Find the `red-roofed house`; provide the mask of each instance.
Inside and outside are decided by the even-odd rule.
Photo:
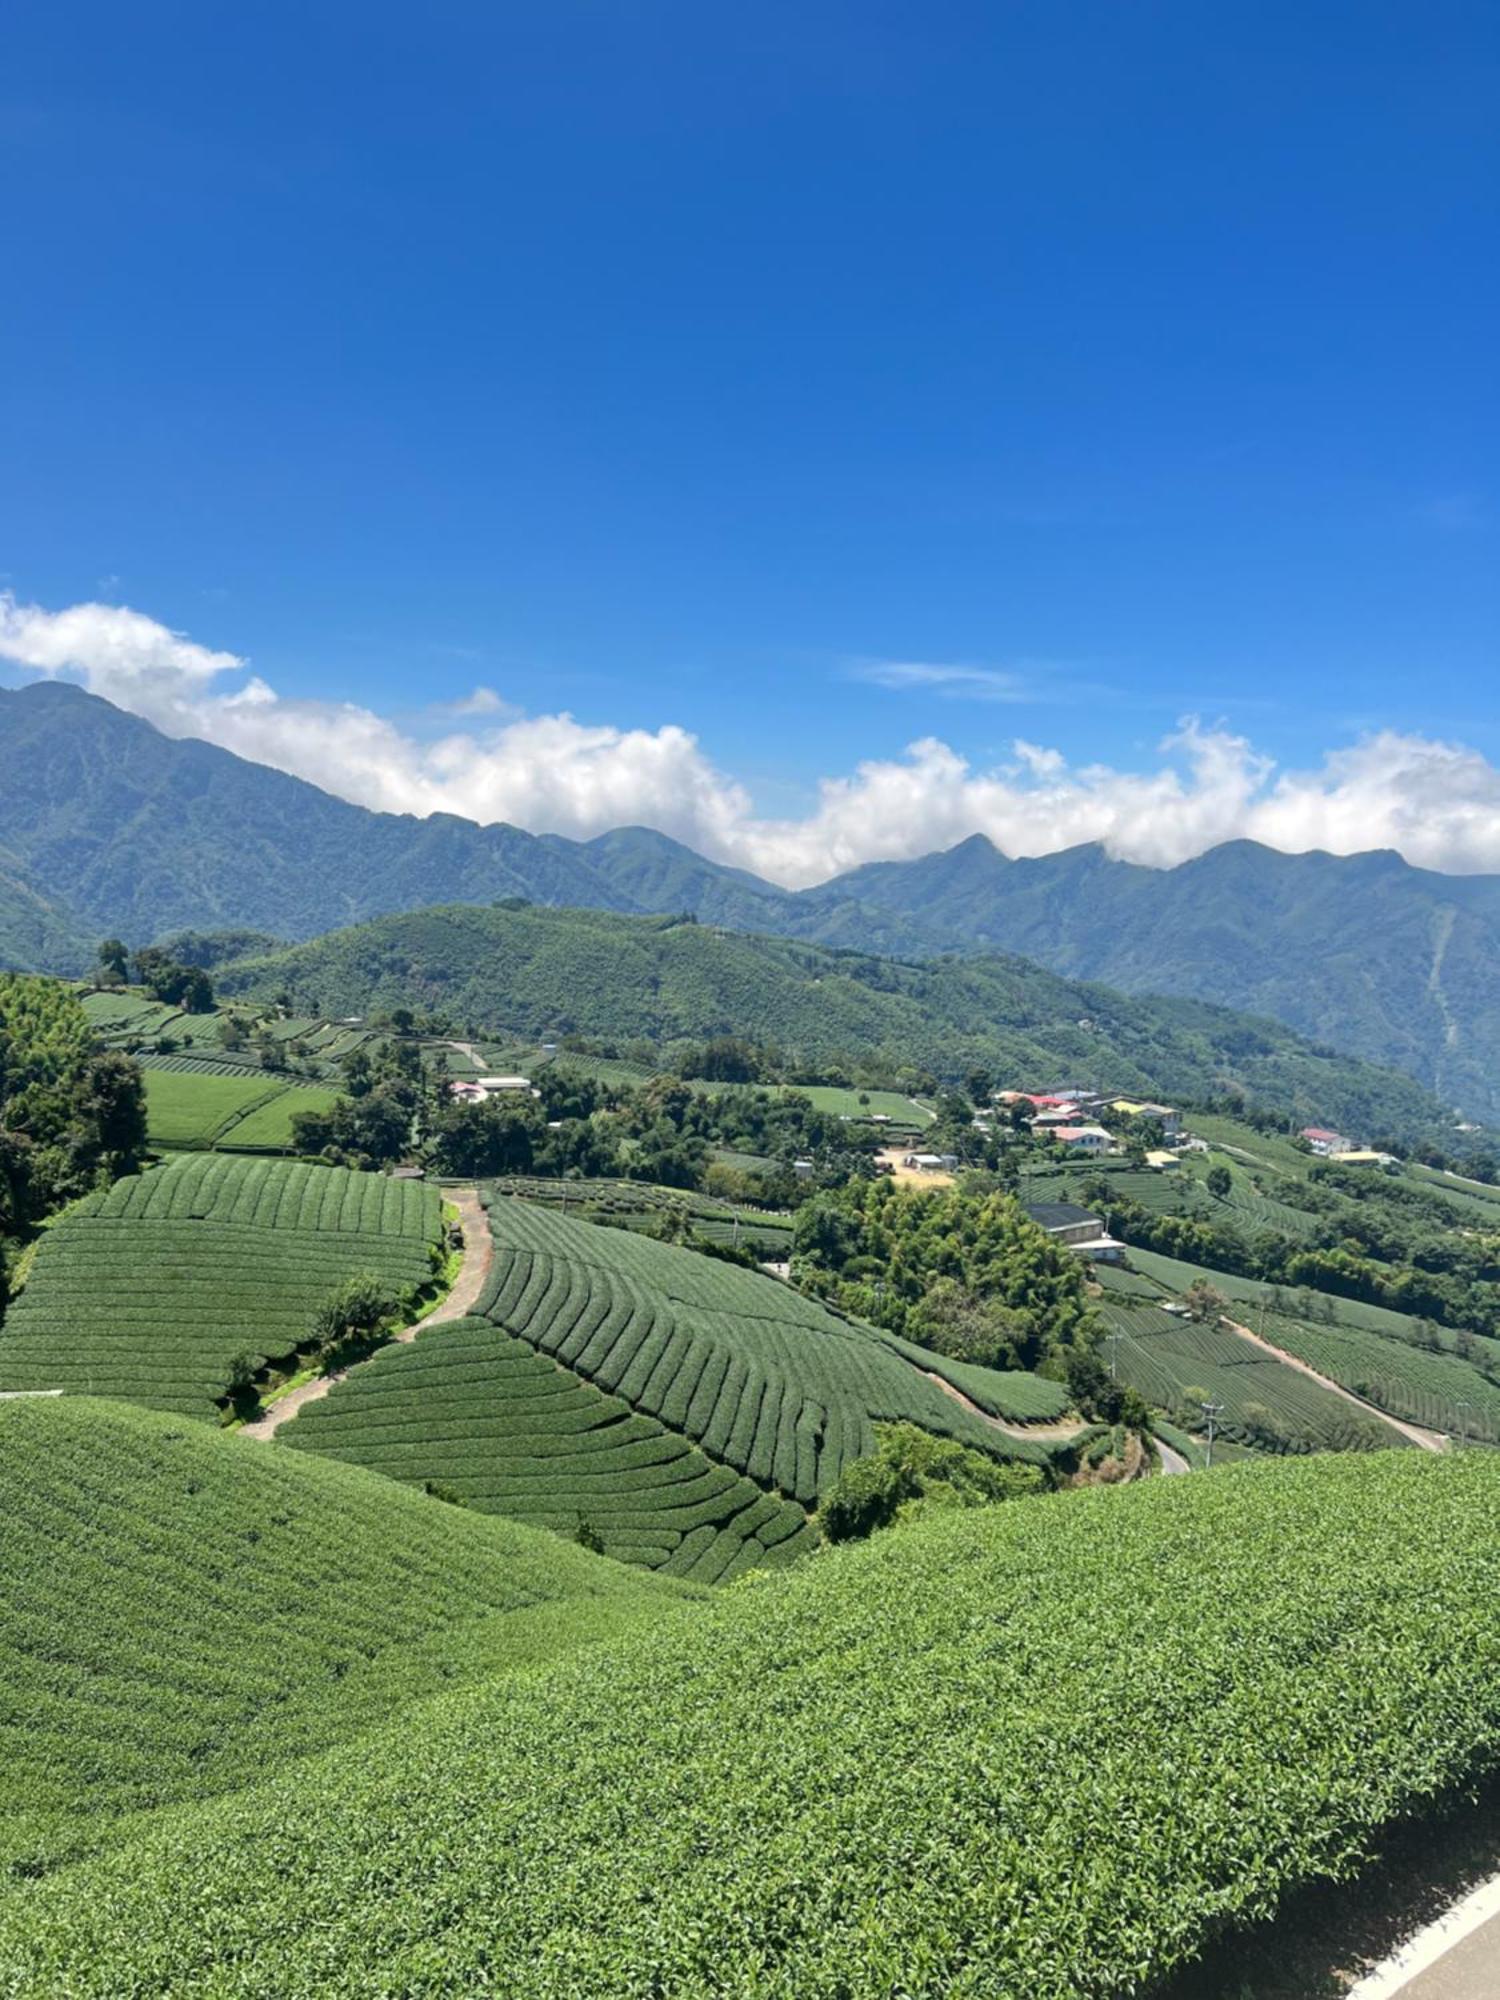
[[[1065,1125],[1049,1128],[1052,1137],[1069,1151],[1082,1154],[1102,1154],[1109,1150],[1113,1142],[1110,1134],[1103,1128],[1097,1125]]]
[[[1309,1127],[1303,1129],[1300,1135],[1314,1153],[1325,1157],[1336,1153],[1350,1150],[1350,1142],[1342,1135],[1328,1128]]]

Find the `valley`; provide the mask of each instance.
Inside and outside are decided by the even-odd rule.
[[[766,1962],[787,1992],[880,1992],[892,1964],[912,1994],[1160,1994],[1253,1921],[1265,1924],[1485,1772],[1496,1740],[1488,1487],[1500,1440],[1500,1190],[1488,1139],[1410,1077],[1225,1008],[1082,985],[1013,956],[884,955],[673,915],[545,906],[512,897],[385,915],[288,946],[250,921],[100,942],[77,976],[0,972],[0,1514],[14,1588],[0,1615],[0,1985],[24,1993],[198,1992],[205,1950],[221,1993],[455,1989],[503,1963],[529,1995],[637,1994],[648,1961],[671,1992],[715,1991],[710,1966]],[[1093,1888],[1047,1859],[1088,1841]]]

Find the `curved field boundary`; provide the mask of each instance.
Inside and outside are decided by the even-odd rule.
[[[448,1191],[458,1210],[464,1238],[463,1263],[458,1277],[445,1299],[427,1317],[398,1331],[386,1346],[411,1342],[424,1327],[469,1317],[488,1278],[494,1249],[486,1216],[473,1187]],[[243,1427],[239,1435],[259,1441],[270,1441],[280,1428],[308,1405],[325,1397],[335,1385],[346,1380],[352,1370],[344,1369],[316,1378],[281,1397],[261,1418]]]

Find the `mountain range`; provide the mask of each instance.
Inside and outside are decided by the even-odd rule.
[[[1394,852],[1289,855],[1248,842],[1230,842],[1170,870],[1117,861],[1095,844],[1033,859],[1008,860],[981,835],[922,859],[872,864],[796,893],[711,861],[649,828],[623,828],[583,842],[438,814],[425,819],[371,811],[195,739],[179,740],[71,685],[47,682],[0,694],[0,964],[65,972],[82,967],[106,932],[138,944],[176,930],[256,929],[293,942],[385,914],[437,904],[509,899],[630,914],[691,914],[705,923],[913,959],[944,953],[1018,953],[1071,978],[1104,982],[1125,992],[1193,997],[1272,1017],[1321,1042],[1407,1073],[1471,1117],[1500,1124],[1500,877],[1454,877],[1413,868]]]

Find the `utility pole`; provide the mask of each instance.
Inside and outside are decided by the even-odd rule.
[[[1200,1406],[1207,1420],[1207,1433],[1205,1469],[1211,1469],[1215,1421],[1224,1409],[1223,1403],[1209,1400],[1203,1402]]]
[[[736,1211],[733,1221],[732,1247],[737,1250],[739,1246],[740,1216]]]
[[[1460,1434],[1459,1443],[1461,1449],[1466,1447],[1467,1441],[1468,1415],[1471,1405],[1468,1399],[1461,1399],[1457,1402],[1455,1413],[1460,1419]]]
[[[1117,1328],[1110,1331],[1109,1338],[1111,1345],[1111,1352],[1110,1375],[1112,1381],[1117,1380],[1117,1364],[1118,1346],[1121,1334]]]

